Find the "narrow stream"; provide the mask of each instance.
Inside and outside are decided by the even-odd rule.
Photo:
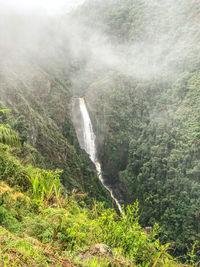
[[[102,174],[101,165],[99,161],[98,162],[96,147],[95,141],[96,137],[94,133],[91,121],[87,109],[84,98],[79,98],[75,100],[80,102],[79,103],[79,110],[81,115],[78,119],[79,121],[79,127],[76,127],[76,124],[75,126],[76,132],[81,148],[85,150],[89,155],[92,162],[95,164],[99,179],[107,190],[110,192],[111,196],[114,200],[120,212],[122,212],[122,210],[121,206],[119,202],[114,196],[112,191],[109,187],[105,185],[104,180]]]

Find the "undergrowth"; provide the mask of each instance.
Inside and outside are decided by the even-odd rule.
[[[2,226],[0,235],[1,261],[6,266],[50,266],[55,266],[56,258],[59,266],[63,266],[59,259],[64,259],[62,255],[67,253],[76,266],[175,266],[179,266],[169,254],[169,244],[164,245],[159,242],[158,236],[161,230],[157,224],[149,230],[144,229],[139,225],[138,206],[138,202],[123,209],[123,213],[119,216],[114,209],[106,209],[103,203],[94,201],[91,207],[87,206],[84,201],[87,196],[83,194],[74,193],[70,196],[66,195],[66,192],[61,183],[59,178],[61,170],[52,171],[37,169],[31,166],[25,167],[7,151],[0,149],[0,160],[2,164],[0,170],[0,225]],[[83,260],[79,255],[84,253],[97,243],[102,243],[108,245],[113,251],[112,257],[105,255],[88,257]],[[55,250],[57,256],[52,259],[52,255],[48,249],[48,253],[43,250],[47,248]],[[190,256],[192,262],[194,259],[194,247]]]

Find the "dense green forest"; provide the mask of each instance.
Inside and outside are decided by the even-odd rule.
[[[128,204],[138,199],[141,206],[140,213],[140,221],[144,227],[159,222],[162,229],[161,240],[174,242],[174,253],[178,255],[185,253],[187,246],[200,238],[199,233],[200,222],[199,217],[200,186],[199,181],[199,108],[200,68],[199,45],[200,35],[198,22],[199,18],[199,1],[193,1],[189,4],[184,1],[177,1],[176,5],[168,1],[163,6],[157,1],[147,2],[149,1],[110,1],[113,11],[107,10],[107,3],[104,5],[97,1],[105,13],[103,18],[90,9],[89,16],[93,21],[95,16],[97,26],[106,23],[105,32],[110,35],[115,42],[119,40],[127,46],[140,42],[143,47],[138,50],[139,58],[142,62],[142,66],[137,62],[138,56],[134,54],[136,62],[136,71],[133,65],[133,74],[129,70],[122,72],[111,72],[90,86],[87,92],[87,97],[99,138],[99,152],[105,174],[105,178],[115,187],[116,195],[120,194],[118,189],[122,186],[120,198]],[[148,57],[149,62],[143,62],[141,51]],[[152,47],[161,51],[157,53]],[[128,189],[124,191],[124,184]],[[151,54],[145,52],[149,49]],[[179,10],[175,10],[179,4]]]
[[[0,150],[0,179],[0,250],[1,254],[0,259],[1,266],[103,266],[147,266],[151,265],[168,266],[177,266],[178,263],[168,254],[169,244],[162,245],[157,237],[160,231],[158,224],[156,224],[150,229],[143,229],[139,223],[138,209],[139,209],[137,200],[133,205],[128,205],[121,215],[117,214],[115,210],[110,208],[105,208],[105,203],[98,202],[94,198],[92,203],[87,203],[87,194],[73,191],[70,195],[67,190],[63,185],[60,178],[62,171],[58,169],[54,170],[56,171],[36,168],[31,165],[22,165],[21,160],[14,155],[19,148],[18,154],[22,152],[22,144],[20,144],[18,134],[12,130],[8,125],[1,123]],[[192,248],[188,253],[187,258],[188,263],[193,263],[195,259],[195,255]]]
[[[198,0],[180,0],[176,1],[168,0],[162,3],[158,0],[106,0],[88,0],[68,14],[48,21],[48,26],[40,26],[40,38],[32,39],[30,33],[16,22],[19,18],[9,17],[5,22],[12,25],[5,34],[3,27],[4,40],[0,40],[1,53],[0,88],[0,248],[1,254],[0,261],[3,266],[179,266],[184,262],[186,266],[198,266],[200,233],[200,163],[200,114],[200,4]],[[102,167],[105,183],[112,188],[114,195],[124,207],[121,215],[114,210],[115,205],[110,195],[100,182],[94,166],[86,152],[79,147],[72,119],[72,103],[74,97],[85,97],[95,132],[98,154]],[[103,253],[94,246],[99,243],[109,246],[109,251]],[[22,28],[27,35],[25,40],[22,32]],[[30,37],[30,43],[22,42]],[[11,46],[12,53],[7,54]]]

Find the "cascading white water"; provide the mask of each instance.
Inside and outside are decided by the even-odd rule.
[[[83,133],[84,147],[85,151],[89,154],[90,158],[93,161],[91,162],[95,162],[96,158],[95,143],[95,137],[92,126],[90,118],[86,107],[84,98],[80,98],[79,100],[80,110],[82,115],[83,121]]]
[[[112,191],[109,187],[105,185],[103,178],[101,169],[101,165],[97,158],[96,151],[95,139],[96,137],[94,133],[91,121],[86,107],[84,98],[79,98],[79,102],[80,110],[82,116],[83,124],[83,132],[82,130],[83,139],[82,148],[89,154],[91,161],[95,164],[98,175],[100,180],[106,189],[110,192],[111,196],[114,200],[120,212],[122,212],[122,209],[120,204],[117,199],[113,196],[113,192]]]

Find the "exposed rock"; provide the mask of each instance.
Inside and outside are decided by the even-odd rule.
[[[95,255],[97,254],[98,256],[99,254],[103,256],[103,255],[107,255],[111,256],[113,255],[112,251],[110,247],[104,244],[95,244],[90,250],[90,254]]]
[[[79,255],[81,259],[82,260],[84,261],[88,258],[92,256],[96,257],[105,258],[113,258],[113,254],[111,248],[108,246],[104,244],[102,244],[98,243],[100,244],[96,244],[91,247],[91,249],[85,251],[80,254]]]

